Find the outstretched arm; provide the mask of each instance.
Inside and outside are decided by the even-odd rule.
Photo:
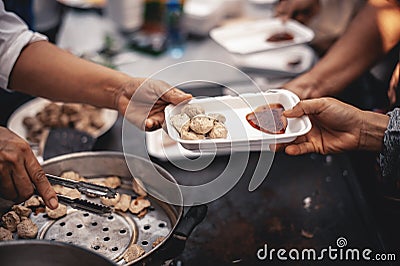
[[[383,144],[383,138],[389,122],[389,116],[377,113],[361,110],[332,98],[319,98],[317,99],[303,100],[296,105],[293,109],[285,111],[284,115],[289,118],[295,118],[305,115],[309,116],[313,126],[309,133],[296,139],[294,142],[287,145],[280,145],[277,149],[285,147],[285,152],[291,155],[296,155],[314,152],[323,154],[332,153],[336,153],[351,150],[360,150],[381,151]]]
[[[134,118],[129,120],[142,129],[153,130],[160,127],[164,120],[163,111],[164,107],[170,103],[176,104],[190,98],[191,96],[161,81],[149,80],[141,78],[133,78],[125,74],[79,58],[45,41],[39,41],[27,45],[18,58],[11,72],[8,88],[36,96],[48,98],[55,101],[87,103],[95,106],[115,109],[124,115],[132,96],[137,94],[131,104],[141,108],[131,108],[136,112],[127,116]],[[143,90],[137,91],[142,86]]]
[[[82,59],[75,56],[46,41],[41,41],[27,45],[18,58],[14,66],[10,76],[9,85],[10,89],[23,92],[31,95],[45,97],[57,101],[89,103],[96,106],[116,109],[116,98],[118,94],[118,89],[124,84],[132,80],[132,78],[124,74]]]
[[[347,86],[355,79],[372,66],[381,57],[397,44],[400,40],[400,6],[396,0],[370,0],[354,19],[345,33],[332,47],[324,57],[308,72],[284,85],[284,87],[296,93],[301,98],[312,98],[336,94],[342,90]]]
[[[190,99],[191,95],[184,93],[162,81],[134,78],[122,73],[81,59],[45,41],[40,37],[35,37],[15,15],[5,12],[2,2],[0,0],[0,60],[0,80],[2,88],[6,86],[13,90],[58,101],[87,103],[95,106],[116,109],[137,126],[143,129],[152,130],[161,127],[164,120],[164,108],[170,103],[175,104]],[[54,209],[58,205],[55,192],[50,185],[27,142],[23,140],[7,129],[0,127],[0,196],[18,202],[27,199],[36,189],[43,198],[47,206]],[[133,96],[134,102],[130,101]]]

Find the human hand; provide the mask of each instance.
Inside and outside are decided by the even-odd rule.
[[[320,99],[305,100],[300,102],[291,110],[285,110],[284,115],[289,118],[297,118],[305,115],[309,116],[313,126],[311,130],[305,135],[297,138],[294,142],[284,145],[278,145],[271,149],[278,150],[285,148],[285,152],[290,155],[297,155],[315,152],[322,154],[335,153],[351,150],[361,149],[376,150],[380,150],[382,145],[383,135],[389,120],[388,116],[370,112],[366,112],[332,98],[318,98]]]
[[[276,7],[275,11],[275,15],[281,18],[285,21],[289,19],[295,19],[301,23],[306,24],[310,21],[310,19],[318,13],[320,8],[319,0],[281,0]]]
[[[388,97],[391,105],[394,105],[397,99],[396,98],[396,91],[399,85],[400,67],[400,63],[398,63],[393,73],[390,83],[388,93]]]
[[[27,199],[33,194],[35,188],[43,199],[46,205],[52,209],[57,208],[58,203],[56,194],[46,177],[40,165],[36,159],[28,143],[6,128],[0,126],[0,197],[19,203]]]
[[[136,79],[131,82],[121,87],[117,101],[117,106],[120,113],[124,115],[131,122],[138,127],[144,130],[154,130],[160,128],[164,121],[164,110],[167,105],[171,103],[175,105],[184,101],[191,99],[191,95],[187,94],[176,88],[172,87],[164,81],[147,79]]]

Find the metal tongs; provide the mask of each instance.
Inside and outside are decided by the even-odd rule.
[[[117,193],[114,189],[107,187],[86,182],[82,181],[76,181],[59,177],[51,174],[45,174],[51,184],[55,185],[59,185],[70,188],[76,189],[82,193],[88,195],[110,198],[115,198]],[[59,201],[72,207],[73,208],[82,210],[102,215],[103,214],[111,213],[113,208],[101,204],[97,204],[87,200],[76,198],[74,199],[58,194],[57,195]]]

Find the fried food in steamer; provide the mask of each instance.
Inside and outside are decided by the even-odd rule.
[[[49,218],[53,219],[57,219],[62,217],[66,215],[67,213],[67,206],[63,204],[59,204],[59,205],[56,209],[52,210],[50,208],[46,207],[46,212]]]
[[[132,201],[129,208],[129,211],[134,214],[138,214],[143,210],[151,206],[151,204],[149,200],[143,198],[143,197],[139,197],[133,200]]]
[[[120,199],[119,202],[115,205],[115,209],[118,210],[123,211],[121,212],[126,212],[129,208],[131,201],[131,196],[126,194],[122,194]]]
[[[117,193],[115,197],[116,198],[109,198],[101,197],[100,200],[101,198],[101,203],[107,206],[116,206],[119,201],[120,201],[121,197],[120,193]]]
[[[12,205],[12,210],[16,212],[20,217],[29,217],[32,212],[33,211],[29,208],[21,205],[14,205],[13,207]]]
[[[17,226],[20,222],[21,220],[17,213],[15,211],[11,211],[9,212],[8,212],[2,216],[2,220],[4,227],[12,232],[15,232],[17,228]]]
[[[31,219],[27,218],[25,219],[17,225],[17,231],[18,237],[26,239],[31,239],[36,238],[38,232],[38,228],[37,226]]]
[[[124,260],[128,263],[135,260],[143,255],[145,252],[142,247],[136,244],[132,244],[127,250],[123,256]]]
[[[206,134],[211,131],[214,126],[214,118],[206,116],[207,115],[198,115],[194,117],[193,117],[190,122],[190,129],[194,132],[198,134]]]
[[[13,235],[11,231],[3,227],[0,227],[0,241],[4,241],[11,240],[13,239]]]

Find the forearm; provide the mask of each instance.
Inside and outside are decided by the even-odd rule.
[[[368,111],[363,111],[362,114],[363,116],[362,127],[360,131],[360,139],[359,148],[362,150],[381,151],[383,147],[383,143],[384,135],[389,123],[389,116],[382,114],[377,113]]]
[[[33,43],[25,47],[14,66],[10,76],[9,84],[9,88],[18,91],[37,96],[45,97],[56,101],[88,103],[99,107],[116,108],[116,99],[117,89],[128,82],[132,82],[132,78],[122,73],[93,63],[79,58],[45,41]]]
[[[325,57],[321,59],[307,75],[313,79],[318,86],[318,90],[325,95],[334,95],[348,86],[352,81],[358,77],[373,65],[383,54],[387,52],[399,42],[400,38],[400,9],[396,4],[389,1],[375,0],[369,2],[359,13],[350,25],[345,33],[332,47],[328,52]]]

